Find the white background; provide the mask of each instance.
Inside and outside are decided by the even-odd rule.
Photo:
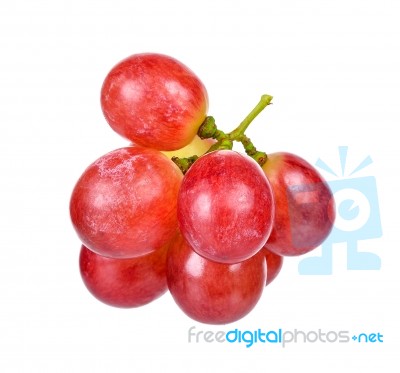
[[[398,138],[393,131],[399,125],[400,3],[395,0],[361,0],[199,1],[57,0],[5,0],[0,3],[0,250],[0,372],[119,372],[154,371],[167,368],[176,371],[215,371],[222,368],[227,371],[318,372],[370,372],[384,369],[383,364],[398,368],[399,329],[396,323],[399,311],[398,242]],[[384,236],[360,244],[363,250],[375,252],[383,259],[381,271],[346,271],[346,245],[337,245],[334,252],[332,276],[300,276],[297,271],[298,258],[287,260],[279,278],[266,290],[261,301],[250,315],[234,325],[215,327],[195,323],[182,313],[168,294],[146,307],[130,310],[113,309],[98,302],[83,288],[78,269],[79,241],[70,223],[68,207],[70,194],[77,179],[86,166],[101,155],[127,143],[107,126],[100,109],[99,98],[102,81],[113,65],[131,54],[148,51],[166,53],[179,59],[196,72],[206,85],[210,98],[210,112],[223,129],[230,130],[242,119],[264,93],[274,95],[274,103],[257,118],[249,132],[259,148],[271,152],[282,150],[298,153],[313,164],[319,158],[339,170],[337,146],[349,145],[349,166],[355,166],[369,154],[374,161],[360,176],[376,176]],[[348,330],[356,332],[381,332],[385,343],[365,344],[293,344],[283,349],[276,345],[256,345],[247,350],[243,344],[188,343],[187,332],[192,325],[201,330],[257,329]]]

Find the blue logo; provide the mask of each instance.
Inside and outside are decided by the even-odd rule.
[[[317,159],[316,166],[338,178],[328,182],[334,196],[336,205],[336,218],[334,226],[330,234],[321,247],[322,255],[306,257],[300,261],[298,268],[300,275],[332,275],[332,267],[333,245],[339,243],[345,243],[347,247],[347,270],[379,270],[381,266],[381,259],[376,253],[364,252],[359,249],[360,241],[379,238],[382,234],[376,179],[372,176],[360,177],[353,177],[353,175],[370,165],[373,161],[368,155],[357,167],[348,173],[346,171],[346,165],[348,150],[347,146],[338,147],[341,166],[341,172],[340,176],[321,159]]]

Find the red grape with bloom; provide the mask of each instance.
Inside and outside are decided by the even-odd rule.
[[[208,97],[206,89],[200,79],[191,70],[178,60],[165,55],[153,53],[134,54],[123,60],[113,67],[106,77],[101,90],[101,106],[105,117],[110,126],[120,135],[139,145],[160,150],[176,150],[188,145],[193,139],[206,116],[208,108]]]
[[[230,150],[218,150],[207,154],[199,158],[191,167],[184,177],[178,196],[178,220],[181,233],[197,253],[208,259],[223,263],[235,263],[248,259],[260,250],[267,240],[272,228],[275,207],[271,187],[261,168],[254,160],[247,156]]]
[[[274,226],[266,245],[267,249],[279,255],[295,256],[304,254],[316,248],[327,238],[333,227],[335,216],[335,205],[332,193],[327,183],[315,168],[299,156],[289,153],[281,153],[268,154],[268,159],[263,168],[272,186],[276,207]]]
[[[166,270],[166,263],[168,244],[161,249],[140,257],[129,259],[120,259],[104,257],[93,252],[82,245],[79,259],[80,271],[82,279],[85,285],[95,298],[111,306],[125,308],[137,307],[142,306],[151,302],[158,298],[167,291]]]
[[[261,251],[249,259],[235,264],[227,264],[219,263],[206,259],[195,252],[180,234],[172,244],[168,252],[167,263],[167,279],[169,290],[175,301],[185,314],[197,321],[210,324],[224,324],[236,321],[244,317],[254,308],[261,296],[265,286],[267,270],[265,256]]]
[[[163,154],[156,150],[135,146],[115,150],[101,157],[87,168],[79,179],[73,191],[70,202],[70,213],[73,224],[83,244],[93,251],[101,255],[118,258],[130,258],[140,256],[158,250],[171,240],[177,230],[177,198],[183,175],[177,166]]]
[[[267,274],[266,285],[268,285],[277,277],[280,272],[283,265],[283,257],[268,250],[264,247],[262,250],[263,254],[264,253],[267,265]]]

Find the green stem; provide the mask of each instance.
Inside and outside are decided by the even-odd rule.
[[[193,155],[193,156],[186,158],[180,158],[175,156],[170,159],[179,167],[179,168],[183,174],[185,174],[194,162],[199,158],[197,155]]]
[[[251,141],[247,136],[243,135],[242,135],[240,139],[240,141],[242,144],[247,155],[253,158],[260,166],[264,165],[268,158],[266,153],[261,151],[258,151]]]
[[[210,116],[207,116],[200,127],[199,128],[197,133],[198,135],[201,139],[205,139],[212,138],[217,140],[218,141],[222,141],[229,137],[225,133],[217,128],[214,117]]]
[[[272,96],[266,94],[261,96],[261,98],[259,102],[254,108],[245,118],[239,125],[238,127],[228,134],[230,138],[231,139],[240,141],[239,139],[245,132],[251,123],[266,107],[266,106],[270,105],[273,98]]]
[[[245,132],[251,123],[267,106],[271,104],[273,97],[267,94],[263,95],[258,103],[239,125],[239,126],[229,133],[226,133],[218,129],[216,125],[215,120],[212,116],[207,116],[198,130],[198,136],[203,139],[212,138],[218,140],[215,144],[211,146],[207,153],[217,150],[233,149],[233,141],[241,142],[247,155],[251,156],[261,167],[267,160],[267,154],[257,150],[249,138],[245,134]],[[193,157],[183,158],[173,157],[172,160],[181,170],[185,174],[190,167],[198,158],[198,156],[191,156]]]

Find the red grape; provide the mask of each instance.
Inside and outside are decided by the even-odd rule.
[[[180,234],[172,244],[168,252],[167,263],[167,276],[168,288],[175,301],[185,314],[197,321],[210,324],[224,324],[236,321],[248,314],[254,307],[262,295],[266,280],[266,263],[264,255],[261,251],[246,261],[234,264],[227,264],[219,263],[206,259],[195,252]]]
[[[307,253],[321,244],[328,236],[333,226],[335,215],[334,197],[327,183],[314,167],[301,158],[293,154],[280,152],[280,153],[269,154],[268,159],[263,168],[272,186],[276,206],[274,226],[266,245],[267,249],[281,255],[295,256]]]
[[[275,253],[268,250],[264,247],[261,251],[264,253],[267,265],[267,274],[266,285],[268,285],[276,278],[280,271],[282,267],[283,263],[283,257]]]
[[[206,116],[208,105],[208,97],[205,87],[198,77],[186,66],[172,57],[153,53],[144,53],[130,56],[114,66],[105,79],[101,91],[101,104],[104,115],[109,124],[116,132],[137,144],[161,150],[176,150],[188,145],[192,140]]]
[[[272,228],[274,212],[274,205],[272,191],[269,183],[258,164],[249,157],[230,150],[219,150],[207,154],[197,160],[185,175],[179,192],[178,203],[178,218],[180,230],[185,238],[197,253],[211,260],[223,263],[235,263],[249,258],[262,248],[266,241]]]
[[[76,184],[71,197],[70,206],[70,211],[72,222],[83,244],[93,251],[101,255],[118,258],[130,258],[146,254],[159,249],[175,235],[177,228],[177,199],[179,187],[183,176],[177,166],[163,154],[156,150],[134,146],[115,150],[101,157],[87,168]]]
[[[110,258],[99,255],[82,246],[79,259],[80,271],[83,281],[89,291],[99,300],[111,306],[128,308],[142,306],[158,298],[167,291],[166,270],[166,261],[168,245],[161,249],[140,257],[128,259],[122,259]]]

